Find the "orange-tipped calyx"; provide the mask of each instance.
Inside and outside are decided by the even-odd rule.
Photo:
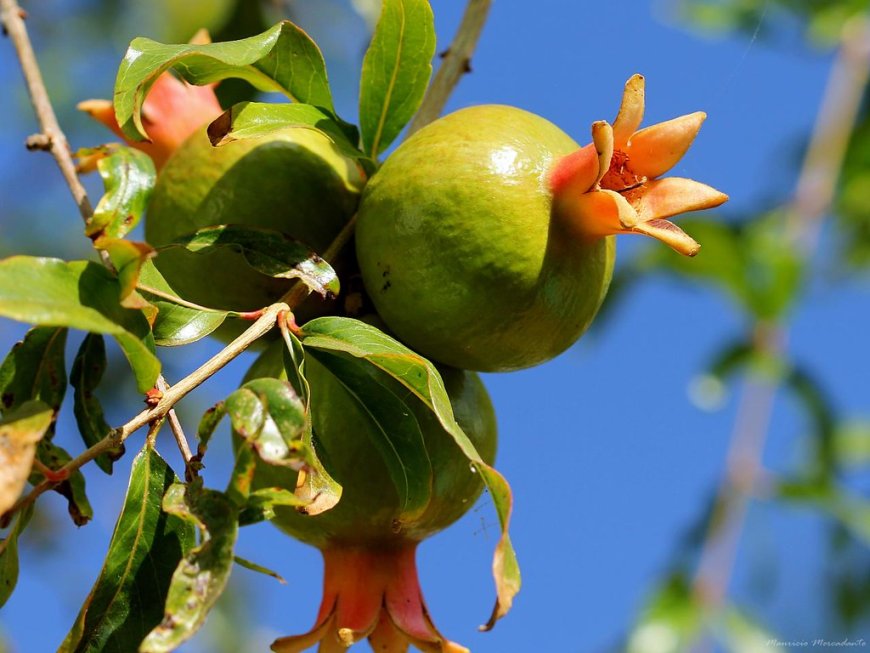
[[[420,590],[415,563],[416,543],[408,543],[397,548],[376,549],[347,547],[333,547],[323,551],[325,565],[323,597],[315,625],[309,632],[302,635],[279,638],[270,647],[277,653],[300,653],[317,644],[319,653],[340,653],[367,637],[373,649],[381,653],[407,653],[410,644],[427,653],[469,653],[468,649],[445,639],[431,621]]]
[[[152,86],[142,108],[142,122],[150,141],[143,142],[131,141],[122,133],[117,121],[112,102],[108,100],[93,99],[80,102],[76,107],[110,129],[129,145],[143,151],[153,159],[158,172],[174,151],[194,132],[219,116],[222,110],[213,89],[214,85],[195,86],[176,78],[167,71],[160,75]],[[199,30],[190,43],[206,43],[210,40],[207,32]]]
[[[595,238],[624,233],[639,233],[657,238],[681,254],[694,256],[701,247],[696,241],[667,219],[682,213],[716,207],[727,201],[728,196],[705,184],[679,177],[658,178],[672,168],[683,156],[695,138],[706,116],[703,112],[696,112],[638,130],[644,114],[644,77],[635,74],[627,81],[619,112],[612,126],[603,120],[592,124],[592,143],[560,159],[551,170],[549,181],[554,203],[554,213],[566,219],[575,231],[585,237]]]

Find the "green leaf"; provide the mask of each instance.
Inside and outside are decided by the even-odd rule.
[[[733,606],[726,606],[720,610],[719,614],[713,619],[713,628],[724,645],[726,650],[732,653],[765,653],[769,651],[776,653],[786,653],[787,649],[779,644],[777,639],[770,633],[747,615]]]
[[[815,479],[781,482],[777,489],[779,498],[819,509],[839,522],[857,538],[870,546],[870,499],[849,493],[845,488],[819,482]]]
[[[493,568],[497,593],[495,608],[485,628],[491,628],[497,620],[508,612],[521,583],[518,563],[508,534],[512,505],[512,493],[505,478],[483,460],[454,418],[450,402],[440,375],[433,364],[376,328],[358,320],[336,317],[324,317],[309,321],[302,329],[301,339],[306,350],[317,350],[344,355],[364,360],[396,380],[422,401],[427,408],[435,414],[444,430],[450,435],[479,473],[491,495],[499,520],[502,533],[494,555]]]
[[[18,513],[15,523],[6,536],[0,543],[0,609],[6,603],[14,590],[19,574],[18,541],[21,534],[29,522],[33,513],[33,504],[26,507]]]
[[[676,574],[667,578],[650,599],[637,623],[630,632],[626,648],[626,653],[681,653],[688,651],[700,633],[704,616],[702,609],[693,596],[687,579],[681,574]]]
[[[147,446],[134,460],[124,505],[113,534],[103,569],[58,653],[101,653],[111,651],[136,651],[144,636],[162,621],[164,602],[174,570],[181,559],[195,545],[194,530],[189,523],[163,511],[161,505],[164,495],[176,479],[170,468],[153,448]]]
[[[87,224],[85,234],[95,241],[105,237],[112,239],[120,239],[133,230],[140,220],[147,206],[156,178],[156,172],[152,159],[145,153],[129,147],[119,146],[112,149],[108,155],[98,160],[97,167],[106,191],[94,210],[94,214]]]
[[[793,305],[802,286],[803,272],[801,258],[793,248],[783,247],[782,234],[787,230],[785,213],[774,212],[759,218],[737,224],[697,220],[684,220],[680,225],[702,244],[704,253],[690,260],[660,248],[650,248],[641,261],[642,270],[652,268],[677,274],[685,278],[702,280],[714,283],[727,292],[745,310],[757,319],[772,320],[782,317]]]
[[[368,173],[372,173],[376,165],[356,147],[356,141],[349,138],[345,133],[346,125],[338,123],[332,114],[311,105],[298,103],[270,103],[244,102],[235,105],[210,124],[208,128],[208,134],[213,146],[221,146],[234,141],[265,136],[288,127],[297,127],[313,129],[330,139],[344,156],[358,160]]]
[[[57,259],[21,256],[15,256],[0,261],[0,316],[28,323],[45,326],[64,326],[115,337],[133,369],[139,391],[143,393],[152,388],[160,371],[160,363],[154,354],[153,340],[148,322],[140,311],[124,308],[120,302],[120,286],[117,279],[100,265],[86,261],[65,262]]]
[[[435,48],[434,18],[428,0],[383,0],[380,16],[370,45],[363,61],[360,89],[360,124],[365,151],[374,159],[391,144],[419,108],[430,79]]]
[[[196,458],[201,461],[207,450],[211,438],[214,432],[226,413],[223,401],[217,404],[206,410],[201,419],[197,431],[197,451]]]
[[[225,405],[231,419],[233,430],[251,446],[262,460],[269,464],[305,470],[305,482],[296,489],[296,495],[306,504],[306,514],[318,514],[333,507],[341,497],[341,487],[326,471],[311,444],[311,427],[306,408],[288,381],[264,377],[249,381],[227,398]]]
[[[86,494],[86,483],[85,478],[81,470],[76,470],[63,480],[53,486],[51,489],[67,499],[68,511],[71,518],[77,526],[82,526],[88,523],[93,517],[93,510]],[[66,450],[44,439],[37,446],[36,457],[44,466],[52,470],[58,470],[73,459]],[[35,484],[41,481],[43,474],[34,470],[30,478],[31,482]]]
[[[275,515],[275,507],[283,506],[297,508],[308,506],[307,501],[301,499],[293,493],[283,488],[272,487],[268,488],[261,488],[249,494],[247,500],[239,514],[239,527],[273,519]]]
[[[185,485],[176,483],[168,489],[163,502],[164,510],[194,525],[200,530],[202,542],[185,555],[174,572],[167,596],[163,621],[148,634],[138,649],[140,653],[164,653],[172,651],[195,634],[204,622],[209,612],[226,587],[234,560],[234,549],[238,528],[235,509],[230,501],[223,493],[203,488],[198,484]]]
[[[433,471],[421,430],[412,410],[390,387],[382,372],[362,359],[350,359],[314,350],[311,354],[333,374],[352,400],[359,406],[361,416],[369,421],[369,426],[363,429],[366,433],[378,434],[371,443],[378,451],[388,470],[392,482],[402,503],[402,511],[399,520],[410,521],[425,511],[431,499],[433,480]]]
[[[59,411],[66,391],[67,381],[65,365],[65,347],[68,332],[66,328],[38,327],[29,330],[22,341],[15,344],[0,368],[0,412],[5,412],[20,406],[32,399],[39,399],[53,409],[55,417]],[[48,438],[52,437],[54,429],[53,423],[49,429]]]
[[[98,397],[94,394],[105,372],[107,363],[105,346],[103,337],[97,334],[88,334],[82,342],[72,366],[70,383],[74,389],[74,415],[79,431],[86,446],[90,447],[103,439],[110,432],[111,427],[105,419],[103,409]],[[113,472],[113,462],[124,454],[124,444],[111,453],[101,454],[94,461],[107,475]]]
[[[288,380],[294,388],[305,406],[307,413],[310,407],[310,388],[304,372],[305,363],[303,346],[297,337],[288,329],[282,329],[282,336],[284,340],[283,359],[283,370]]]
[[[199,229],[195,233],[183,236],[163,248],[182,247],[191,252],[211,251],[215,248],[225,247],[242,255],[250,266],[262,274],[281,279],[298,279],[310,289],[324,297],[335,297],[339,291],[339,279],[332,267],[323,259],[303,244],[276,230],[249,226],[231,225],[216,225]]]
[[[262,378],[246,383],[227,398],[225,406],[232,423],[233,430],[254,447],[262,459],[270,464],[294,467],[300,463],[301,438],[307,423],[304,406],[289,383],[276,379]]]
[[[839,424],[834,433],[834,449],[837,463],[844,467],[857,467],[870,464],[870,420],[856,419]]]
[[[234,562],[247,569],[273,578],[277,580],[282,584],[286,584],[286,580],[279,574],[273,570],[238,556],[234,556]]]
[[[240,40],[222,43],[166,45],[141,37],[132,41],[119,68],[115,84],[114,103],[119,125],[126,136],[137,141],[148,138],[141,121],[141,109],[146,95],[158,75],[171,68],[191,84],[202,85],[228,78],[241,78],[260,90],[281,92],[292,100],[317,106],[333,113],[334,109],[323,57],[317,46],[306,33],[289,21],[283,21],[261,34]]]
[[[46,433],[54,418],[54,411],[50,406],[39,400],[32,400],[24,403],[14,410],[8,411],[0,422],[0,516],[14,505],[20,496],[28,479],[35,457],[37,445]]]
[[[150,260],[141,268],[137,289],[144,293],[152,304],[157,307],[158,313],[153,326],[153,334],[156,344],[162,346],[179,346],[192,343],[210,334],[222,325],[228,314],[224,311],[187,306],[156,268]]]

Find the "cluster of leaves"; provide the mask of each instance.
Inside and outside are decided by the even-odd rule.
[[[675,0],[678,13],[687,21],[700,28],[719,32],[737,30],[767,38],[779,36],[793,25],[794,17],[799,20],[809,39],[818,44],[826,46],[838,42],[844,24],[852,18],[865,12],[870,6],[868,0]]]
[[[134,461],[125,500],[102,570],[60,650],[69,651],[122,650],[171,651],[196,632],[226,586],[234,561],[271,575],[275,573],[233,555],[239,527],[272,518],[276,506],[290,506],[316,515],[341,501],[341,489],[316,455],[313,433],[305,359],[312,356],[357,393],[371,417],[387,427],[380,429],[387,467],[409,514],[423,509],[431,499],[433,469],[418,468],[420,442],[395,436],[394,415],[429,411],[478,472],[491,494],[502,528],[494,565],[498,598],[493,620],[506,613],[519,586],[519,571],[507,531],[511,507],[510,489],[500,474],[484,462],[455,420],[442,379],[433,365],[376,328],[346,317],[323,317],[296,327],[289,306],[279,302],[271,309],[284,340],[286,380],[271,378],[252,380],[207,412],[198,428],[198,450],[181,481],[156,450],[154,441],[167,410],[154,407],[147,442]],[[23,493],[26,483],[57,490],[68,499],[71,516],[80,525],[92,516],[78,462],[52,442],[53,427],[68,384],[74,388],[74,412],[84,445],[100,452],[94,462],[108,474],[123,452],[124,427],[110,428],[96,394],[106,366],[105,335],[113,337],[125,355],[140,391],[158,402],[161,366],[156,347],[184,346],[209,335],[225,321],[252,317],[196,305],[179,296],[150,260],[160,251],[128,237],[145,212],[156,177],[151,159],[134,149],[112,145],[78,153],[83,166],[98,169],[106,190],[84,232],[108,264],[16,255],[0,262],[0,316],[35,325],[0,366],[0,457],[0,514],[16,521],[0,545],[0,605],[10,597],[18,575],[17,542],[34,509]],[[287,20],[258,35],[234,41],[201,45],[171,45],[135,38],[117,73],[114,108],[121,128],[132,140],[145,138],[140,111],[153,81],[170,68],[193,85],[240,78],[260,91],[277,91],[293,102],[284,104],[240,103],[231,107],[208,131],[216,145],[292,126],[318,131],[370,171],[376,168],[378,156],[395,140],[418,108],[429,83],[434,45],[433,17],[427,0],[386,0],[362,68],[359,128],[336,115],[322,54],[307,34]],[[170,243],[193,252],[227,247],[239,252],[253,269],[271,277],[292,279],[323,296],[339,293],[339,280],[333,268],[314,251],[278,232],[217,224]],[[215,428],[225,415],[241,439],[235,467],[223,491],[206,488],[197,473]],[[256,461],[305,473],[305,481],[293,492],[279,488],[251,490]],[[85,332],[68,379],[64,347],[70,329]],[[369,380],[384,377],[405,390],[401,398]]]

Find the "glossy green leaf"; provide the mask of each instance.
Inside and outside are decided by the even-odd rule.
[[[88,334],[81,343],[71,370],[70,383],[74,389],[74,415],[79,432],[86,446],[91,447],[104,438],[112,428],[105,419],[102,406],[95,392],[105,372],[107,363],[106,352],[103,337],[97,334]],[[125,452],[123,443],[116,451],[99,455],[94,461],[106,474],[111,474],[113,469],[113,461],[118,459]]]
[[[233,430],[255,448],[262,459],[270,464],[294,467],[300,464],[301,438],[307,423],[304,406],[289,383],[276,379],[262,378],[246,383],[227,398],[225,406],[232,423]]]
[[[376,434],[371,444],[379,453],[386,466],[401,502],[402,512],[398,519],[410,521],[425,511],[431,499],[433,480],[433,470],[419,424],[411,409],[390,387],[382,372],[363,359],[352,359],[315,350],[311,352],[321,364],[329,370],[345,390],[349,398],[359,406],[361,419],[368,419],[369,425],[362,429],[365,433]]]
[[[307,514],[317,514],[333,507],[341,497],[341,487],[326,471],[311,445],[311,427],[306,408],[288,381],[263,376],[249,381],[226,399],[225,405],[231,419],[233,430],[251,446],[262,460],[269,464],[305,470],[305,481],[296,489],[296,494],[305,504]]]
[[[283,488],[261,488],[249,494],[239,514],[239,527],[273,519],[275,515],[275,507],[281,506],[298,508],[307,506],[307,501],[301,499],[293,493]]]
[[[310,289],[324,297],[332,297],[339,293],[339,280],[333,268],[323,259],[303,244],[288,237],[279,231],[248,226],[230,225],[217,225],[204,228],[176,240],[165,248],[182,247],[191,252],[211,251],[215,248],[228,248],[242,255],[250,266],[261,273],[275,278],[298,279]]]
[[[28,524],[33,513],[33,505],[31,504],[19,512],[12,527],[4,539],[0,541],[0,609],[4,606],[13,592],[19,576],[18,540],[21,534]]]
[[[132,41],[119,68],[115,86],[114,102],[118,122],[125,135],[134,140],[144,140],[147,136],[141,121],[141,109],[148,90],[159,75],[171,67],[191,84],[202,85],[228,78],[241,78],[260,90],[279,92],[296,101],[320,107],[330,112],[334,111],[324,60],[319,49],[306,33],[289,21],[283,21],[261,34],[240,40],[221,43],[166,45],[141,37]]]
[[[282,332],[285,346],[283,350],[284,373],[289,381],[296,391],[308,412],[310,405],[310,388],[305,373],[304,349],[297,336],[285,328]]]
[[[91,332],[112,335],[118,342],[133,369],[140,392],[146,392],[153,386],[160,371],[160,363],[154,354],[153,340],[148,323],[141,311],[124,308],[120,302],[120,286],[117,279],[100,265],[85,261],[65,262],[57,259],[22,256],[15,256],[0,261],[0,316],[31,324],[47,326],[65,326]]]
[[[67,380],[65,364],[65,348],[68,332],[66,328],[44,327],[36,327],[29,330],[22,341],[15,344],[0,367],[0,412],[5,412],[20,406],[30,400],[39,399],[53,409],[55,416],[59,412],[66,392]],[[54,429],[53,423],[49,429],[48,438],[52,437]]]
[[[0,422],[0,516],[14,505],[22,493],[31,471],[35,457],[37,445],[46,433],[54,418],[54,411],[50,406],[40,400],[29,400],[15,409],[8,411]]]
[[[174,650],[197,632],[204,622],[209,612],[226,587],[234,560],[234,549],[238,528],[234,507],[223,493],[203,488],[198,484],[185,485],[177,483],[169,488],[163,500],[164,510],[197,527],[201,534],[201,543],[189,551],[179,563],[173,575],[166,600],[164,617],[161,623],[148,634],[138,649],[140,653],[166,653]]]
[[[501,536],[494,555],[493,568],[497,592],[497,600],[492,614],[485,628],[491,628],[497,620],[508,612],[521,583],[518,563],[508,533],[512,508],[512,494],[509,485],[502,475],[483,460],[454,418],[450,402],[439,373],[432,363],[374,327],[358,320],[338,317],[323,317],[309,321],[302,329],[301,337],[303,345],[308,351],[317,350],[364,360],[396,380],[422,401],[425,406],[436,415],[441,425],[451,436],[481,476],[490,494],[500,522]]]
[[[288,127],[300,127],[316,130],[331,140],[343,155],[351,159],[358,159],[368,172],[374,171],[374,163],[363,154],[356,146],[356,141],[352,141],[345,133],[347,126],[336,121],[332,114],[312,105],[297,103],[270,103],[244,102],[233,106],[209,125],[208,134],[213,145],[220,146],[234,141],[265,136]]]
[[[95,241],[104,237],[111,239],[120,239],[133,230],[140,220],[147,206],[156,178],[156,172],[152,159],[145,153],[129,147],[119,146],[111,150],[108,155],[99,159],[97,163],[97,168],[104,184],[105,192],[94,210],[94,214],[87,224],[85,234]]]
[[[68,514],[77,526],[82,526],[88,523],[93,517],[93,510],[86,493],[86,483],[85,478],[81,470],[75,470],[67,478],[52,486],[52,490],[67,499]],[[72,459],[69,453],[64,449],[47,440],[43,439],[37,446],[36,457],[47,468],[57,470],[69,463]],[[43,474],[34,470],[30,477],[31,483],[35,484],[43,480]]]
[[[286,584],[286,580],[279,574],[275,571],[246,559],[238,556],[234,556],[234,562],[239,565],[247,569],[273,578],[277,580],[282,584]]]
[[[435,51],[435,32],[433,15],[428,0],[383,0],[380,16],[363,62],[360,89],[360,125],[365,151],[374,159],[392,143],[420,106],[432,72],[432,61]]]
[[[134,459],[124,505],[113,534],[103,568],[59,653],[95,653],[136,651],[144,636],[162,621],[164,602],[174,570],[183,557],[195,544],[194,528],[187,522],[163,511],[161,506],[164,495],[176,479],[170,468],[153,448],[147,447]]]
[[[228,315],[226,311],[202,308],[194,308],[185,304],[152,263],[148,261],[142,266],[137,287],[159,311],[153,325],[153,334],[156,344],[162,346],[179,346],[192,343],[208,335],[221,326]]]

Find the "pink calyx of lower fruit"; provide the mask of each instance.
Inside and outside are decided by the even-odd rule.
[[[129,140],[119,128],[112,101],[100,99],[84,100],[76,107],[109,128],[129,145],[143,151],[151,157],[158,172],[171,155],[190,135],[219,116],[223,111],[214,92],[214,85],[195,86],[177,78],[167,71],[157,77],[142,106],[142,122],[150,140],[141,142]],[[207,32],[200,30],[190,43],[209,43],[210,39]]]
[[[604,120],[592,124],[592,143],[558,160],[551,170],[549,180],[556,214],[565,217],[578,234],[591,238],[628,233],[638,233],[654,237],[684,255],[695,256],[701,245],[667,219],[682,213],[716,207],[727,201],[728,196],[709,186],[690,179],[675,177],[660,178],[682,158],[694,140],[706,116],[704,112],[696,112],[640,129],[645,107],[645,82],[642,75],[633,75],[626,84],[620,109],[612,126]]]
[[[416,543],[407,543],[396,548],[333,547],[322,551],[325,564],[323,597],[315,625],[309,632],[302,635],[279,638],[270,647],[277,653],[300,653],[318,644],[318,653],[340,653],[367,637],[373,650],[379,653],[407,653],[410,644],[427,653],[469,653],[468,649],[445,639],[437,630],[428,613],[418,581],[415,559]]]

